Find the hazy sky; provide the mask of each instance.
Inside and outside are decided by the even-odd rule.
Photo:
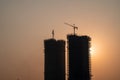
[[[78,35],[89,35],[92,39],[91,43],[92,45],[95,49],[91,58],[93,59],[91,60],[92,66],[92,73],[93,77],[92,80],[120,80],[120,61],[119,63],[120,57],[120,11],[120,0],[0,0],[0,80],[15,80],[20,77],[20,80],[43,80],[44,68],[44,47],[43,40],[46,39],[51,38],[51,30],[54,29],[55,31],[55,35],[56,39],[65,39],[66,41],[66,35],[73,32],[72,28],[64,24],[64,22],[67,22],[71,24],[75,24],[80,28],[77,32]]]

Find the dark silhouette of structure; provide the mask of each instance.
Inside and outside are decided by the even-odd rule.
[[[69,70],[68,74],[69,72],[68,80],[90,80],[90,63],[89,58],[90,60],[89,51],[90,43],[89,41],[91,40],[90,37],[86,36],[78,36],[74,34],[75,35],[67,35],[68,43],[68,53],[69,57],[68,58],[69,62],[68,66],[69,64],[68,68],[69,66]]]
[[[76,34],[75,32],[76,28],[78,31],[78,29],[77,25],[76,27],[74,23],[73,25],[67,23],[63,23],[69,26],[73,27],[74,35]]]
[[[45,63],[44,67],[45,65],[44,69],[45,67],[44,72],[45,70],[44,77],[45,79],[43,80],[65,80],[65,41],[63,40],[55,40],[53,37],[52,39],[44,40],[44,45],[45,51],[44,49],[45,53]]]

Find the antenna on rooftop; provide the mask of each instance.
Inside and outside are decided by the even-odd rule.
[[[76,27],[74,23],[73,25],[67,23],[63,23],[72,27],[73,27],[73,31],[75,36],[75,29],[77,29],[78,31],[78,29],[77,25]]]

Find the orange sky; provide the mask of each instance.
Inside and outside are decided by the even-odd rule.
[[[66,35],[73,32],[72,28],[64,24],[64,22],[67,22],[71,24],[76,24],[79,28],[77,32],[78,35],[87,35],[91,37],[92,39],[91,43],[94,48],[95,46],[95,52],[92,56],[91,58],[92,64],[92,72],[93,76],[92,80],[120,80],[120,65],[119,61],[120,57],[120,42],[119,44],[120,38],[119,36],[120,32],[120,1],[118,0],[19,0],[21,1],[15,0],[0,0],[0,80],[17,80],[15,79],[19,78],[22,80],[43,80],[44,66],[44,55],[43,40],[51,37],[51,30],[54,29],[55,31],[55,38],[58,39],[65,39],[66,41]]]

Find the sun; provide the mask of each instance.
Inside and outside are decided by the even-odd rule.
[[[96,47],[94,46],[93,45],[90,49],[90,53],[91,55],[95,55],[96,53]]]

